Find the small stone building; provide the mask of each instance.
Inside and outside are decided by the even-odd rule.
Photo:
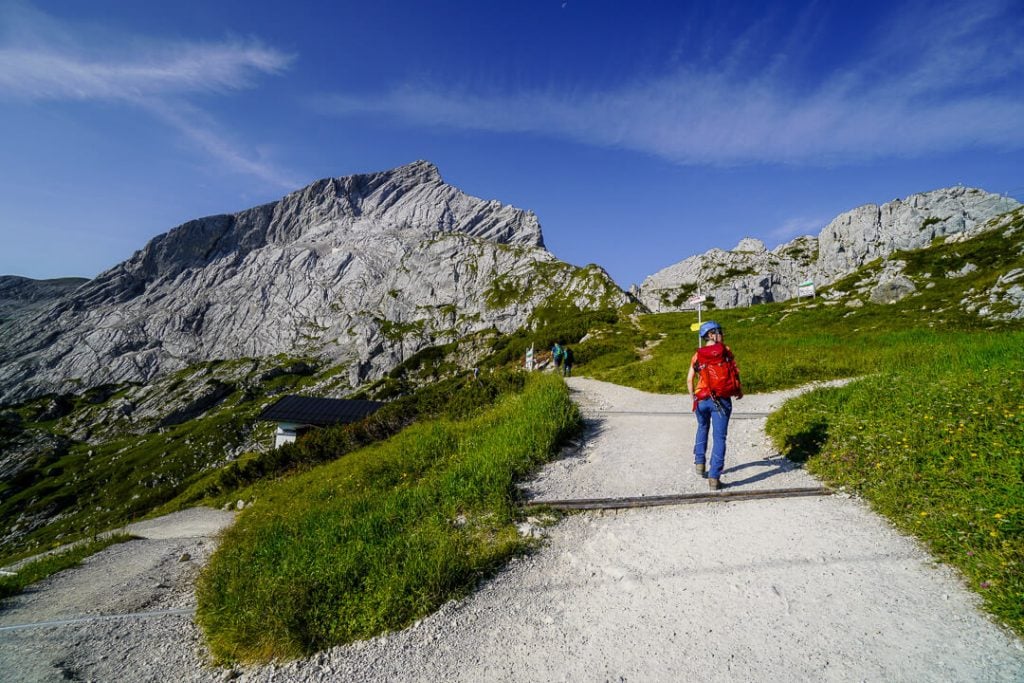
[[[354,399],[337,399],[287,395],[263,410],[258,419],[277,422],[278,426],[275,435],[274,448],[295,441],[298,436],[313,428],[352,423],[361,420],[377,411],[384,403],[375,401]]]

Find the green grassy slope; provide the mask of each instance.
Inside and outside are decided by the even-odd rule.
[[[782,453],[807,463],[807,468],[830,484],[857,492],[901,529],[921,539],[939,559],[960,569],[984,600],[987,608],[1024,636],[1024,394],[1024,331],[992,334],[977,334],[945,347],[938,362],[909,363],[900,368],[879,368],[880,372],[843,388],[818,390],[786,403],[783,409],[769,418],[767,429]]]
[[[259,660],[296,656],[404,626],[466,591],[481,577],[527,545],[514,526],[514,481],[554,454],[561,440],[578,426],[578,413],[559,377],[534,375],[521,394],[508,394],[493,409],[464,421],[443,420],[415,425],[393,438],[275,484],[259,487],[258,502],[241,515],[203,573],[199,589],[199,619],[217,656],[227,660]]]

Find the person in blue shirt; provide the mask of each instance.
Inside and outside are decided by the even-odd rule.
[[[557,372],[561,366],[563,361],[563,354],[564,356],[563,348],[559,342],[555,342],[552,348],[552,355],[555,367]]]
[[[721,326],[715,321],[708,321],[701,326],[699,332],[704,345],[692,358],[687,378],[687,386],[697,421],[697,429],[694,450],[695,470],[698,476],[704,476],[706,472],[710,490],[719,490],[722,486],[720,478],[724,467],[728,429],[732,408],[732,397],[742,398],[743,394],[734,357],[730,348],[724,345],[724,333]],[[713,441],[710,466],[705,465],[709,431],[713,434]]]

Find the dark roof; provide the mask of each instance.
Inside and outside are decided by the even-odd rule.
[[[283,422],[291,422],[323,426],[355,422],[369,416],[385,404],[381,402],[352,399],[335,399],[288,395],[268,407],[260,414],[259,419]]]

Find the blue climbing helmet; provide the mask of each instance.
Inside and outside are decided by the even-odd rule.
[[[699,329],[699,335],[701,339],[706,338],[708,334],[712,331],[717,330],[720,332],[722,331],[722,326],[715,321],[707,321],[702,324]]]

